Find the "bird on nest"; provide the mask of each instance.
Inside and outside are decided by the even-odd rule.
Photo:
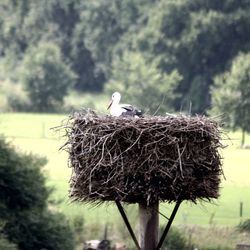
[[[109,104],[107,109],[110,109],[110,115],[112,116],[119,117],[130,116],[138,118],[142,116],[142,111],[133,106],[129,104],[119,104],[119,103],[121,99],[121,94],[118,92],[114,92],[112,95],[111,100]]]

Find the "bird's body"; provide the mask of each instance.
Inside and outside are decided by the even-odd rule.
[[[142,114],[141,110],[136,109],[135,107],[129,104],[121,104],[119,103],[121,98],[121,96],[119,92],[114,92],[116,93],[113,93],[110,103],[108,107],[109,110],[110,108],[110,115],[113,116],[117,117],[124,116],[129,116],[138,117],[142,115]]]

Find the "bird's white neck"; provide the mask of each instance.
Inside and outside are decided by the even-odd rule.
[[[118,105],[120,101],[120,97],[118,96],[116,96],[113,100],[112,106],[117,106]]]

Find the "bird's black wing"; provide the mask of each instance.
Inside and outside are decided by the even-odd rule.
[[[131,105],[125,105],[121,107],[125,110],[124,111],[122,114],[122,116],[140,116],[138,117],[142,116],[142,111]]]
[[[135,108],[131,105],[125,105],[121,107],[126,111],[133,111]]]

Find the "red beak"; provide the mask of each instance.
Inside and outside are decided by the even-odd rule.
[[[109,106],[108,104],[107,110],[110,108],[113,102],[113,101],[112,99],[109,103]]]

